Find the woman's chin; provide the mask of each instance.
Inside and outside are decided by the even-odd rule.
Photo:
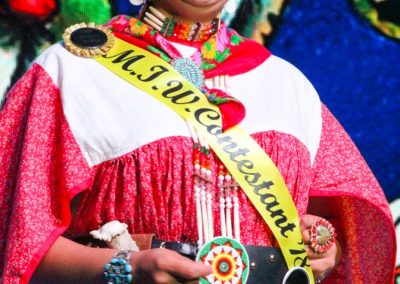
[[[213,6],[221,6],[221,3],[223,3],[226,1],[216,0],[182,0],[182,2],[184,2],[190,5],[201,8]]]
[[[154,5],[168,13],[184,20],[199,21],[209,21],[216,17],[220,13],[224,6],[227,0],[153,0]]]

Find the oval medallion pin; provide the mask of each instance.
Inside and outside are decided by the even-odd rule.
[[[103,55],[107,53],[114,45],[114,34],[108,29],[102,26],[91,23],[88,24],[82,23],[76,24],[66,29],[62,37],[67,50],[76,55],[82,57],[95,57]]]

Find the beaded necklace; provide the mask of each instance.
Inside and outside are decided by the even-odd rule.
[[[190,43],[196,50],[189,58],[184,58],[177,48],[156,29],[139,20],[129,16],[121,15],[113,19],[108,25],[116,34],[128,37],[127,40],[157,55],[172,65],[178,71],[190,82],[201,90],[210,102],[218,106],[222,115],[222,127],[225,130],[241,122],[245,115],[245,109],[241,102],[236,99],[223,90],[215,88],[211,89],[205,85],[205,79],[210,76],[209,72],[223,63],[232,55],[232,51],[240,45],[243,40],[236,32],[227,29],[224,23],[220,23],[217,31],[213,34],[204,42]],[[151,18],[148,11],[146,18]],[[189,41],[185,42],[189,44]]]
[[[190,23],[178,21],[172,17],[167,17],[147,2],[142,9],[139,18],[162,34],[166,38],[174,40],[194,42],[198,42],[202,43],[208,40],[213,35],[217,32],[219,28],[220,22],[219,18],[214,18],[210,23],[202,24],[198,22],[196,23]]]
[[[227,93],[226,81],[220,76],[215,77],[213,81],[213,88],[206,87],[205,82],[207,71],[214,69],[232,55],[231,50],[242,42],[242,38],[234,32],[228,30],[224,24],[215,19],[209,24],[199,28],[199,24],[189,24],[179,23],[164,16],[151,6],[142,9],[142,18],[146,23],[128,16],[119,16],[113,19],[109,25],[118,37],[118,33],[127,34],[132,37],[129,41],[146,49],[168,62],[188,80],[205,94],[211,103],[215,104],[221,109],[223,128],[226,129],[238,123],[243,119],[245,112],[243,105]],[[214,238],[213,197],[213,180],[217,180],[221,236],[234,238],[240,242],[239,200],[237,196],[238,186],[223,164],[219,162],[218,172],[213,174],[211,170],[211,151],[207,143],[189,124],[188,126],[189,131],[193,141],[193,165],[194,169],[193,182],[193,187],[195,199],[198,240],[199,247]],[[171,40],[180,43],[190,42],[190,46],[196,47],[197,51],[189,58],[184,58],[170,41]],[[218,28],[214,29],[218,21]]]
[[[213,176],[210,159],[211,152],[209,146],[205,141],[193,128],[189,123],[187,123],[193,142],[193,165],[194,169],[193,182],[193,186],[195,201],[198,238],[197,242],[200,248],[204,243],[208,242],[215,238],[214,228],[213,207],[212,209],[213,199],[212,189],[213,179],[217,179],[218,192],[219,196],[220,235],[226,237],[233,238],[240,242],[240,232],[239,203],[238,192],[239,186],[234,180],[224,165],[220,162],[217,175]]]
[[[207,37],[203,36],[201,40],[197,40],[193,42],[190,38],[183,35],[185,33],[174,33],[169,37],[165,37],[159,29],[160,27],[153,20],[149,20],[149,16],[144,17],[142,21],[130,16],[120,15],[113,18],[107,25],[114,31],[124,33],[147,42],[146,49],[159,56],[169,63],[175,57],[179,55],[174,47],[170,44],[169,40],[189,45],[197,48],[197,52],[191,58],[194,62],[200,66],[207,76],[207,71],[215,69],[232,55],[233,50],[238,47],[244,41],[242,37],[232,30],[229,30],[224,23],[218,21],[218,29],[214,32],[210,33]],[[178,25],[185,25],[183,22]]]

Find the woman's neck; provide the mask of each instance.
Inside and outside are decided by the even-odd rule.
[[[218,16],[227,0],[171,0],[147,0],[146,3],[151,5],[160,11],[164,14],[169,17],[173,17],[175,20],[185,22],[199,23],[206,24],[210,22]]]
[[[207,22],[196,22],[191,20],[187,20],[182,17],[173,15],[158,5],[155,5],[150,2],[144,6],[140,14],[139,19],[143,21],[161,33],[165,37],[180,41],[201,42],[206,41],[218,31],[220,23],[219,18],[214,18]]]
[[[187,18],[180,15],[173,14],[169,12],[165,9],[159,5],[153,4],[152,5],[152,6],[162,13],[166,17],[175,19],[176,21],[189,23],[193,24],[198,23],[204,24],[204,25],[209,23],[210,22],[214,19],[214,17],[208,18],[210,19],[195,20],[191,18]]]

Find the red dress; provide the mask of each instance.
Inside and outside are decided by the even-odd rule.
[[[109,221],[116,220],[127,223],[131,233],[154,233],[164,240],[197,241],[193,183],[193,143],[183,121],[165,106],[126,83],[92,60],[77,57],[69,53],[59,44],[43,53],[7,96],[7,101],[0,115],[0,276],[2,283],[27,283],[45,253],[60,235],[76,236],[83,235]],[[248,114],[241,124],[270,156],[282,173],[300,215],[308,213],[325,217],[334,224],[343,242],[343,260],[324,282],[329,283],[392,283],[396,248],[393,224],[384,194],[355,146],[337,121],[320,101],[313,87],[299,71],[288,63],[274,56],[267,56],[264,60],[248,68],[245,61],[240,62],[243,71],[230,76],[230,93],[245,105]],[[242,192],[240,194],[241,241],[245,244],[262,245],[276,245],[269,229]],[[211,160],[215,191],[219,162],[213,154]],[[81,192],[80,200],[73,217],[70,208],[70,201]],[[218,201],[213,203],[215,216],[219,215]],[[215,231],[219,233],[219,222],[216,216]]]

